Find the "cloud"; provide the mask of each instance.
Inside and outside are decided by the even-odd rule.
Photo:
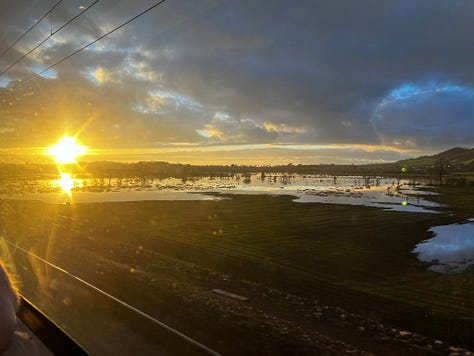
[[[419,147],[430,147],[469,146],[474,145],[474,139],[472,133],[474,129],[473,115],[474,111],[474,90],[466,87],[445,83],[430,82],[422,84],[407,83],[394,89],[376,106],[372,119],[374,127],[384,143],[396,146]]]
[[[285,123],[276,123],[264,121],[263,126],[268,132],[287,133],[291,133],[302,134],[308,132],[306,131],[308,130],[303,127],[297,127],[289,125]]]
[[[196,130],[198,134],[206,138],[217,138],[219,141],[223,141],[226,137],[225,133],[211,124],[206,124],[204,128]]]
[[[85,73],[86,77],[91,80],[94,84],[99,85],[103,84],[109,78],[110,74],[109,74],[108,70],[105,69],[101,67],[97,67],[99,68],[91,68],[87,71]]]
[[[245,1],[233,3],[214,0],[167,2],[126,27],[59,65],[51,72],[23,87],[12,81],[39,71],[128,19],[150,5],[148,0],[122,1],[103,0],[0,79],[0,112],[4,127],[13,128],[2,133],[2,146],[28,146],[50,142],[51,136],[66,131],[81,130],[84,139],[105,147],[138,147],[185,142],[196,145],[274,144],[329,145],[386,145],[434,150],[455,145],[472,145],[472,103],[474,49],[469,41],[474,35],[474,23],[470,17],[474,10],[473,2],[412,1],[366,0],[355,2],[301,0],[296,4],[287,0],[276,0],[271,2]],[[5,5],[0,15],[0,50],[17,38],[39,15],[52,5],[46,0],[34,1],[19,0]],[[46,22],[0,60],[0,68],[4,68],[47,34],[51,25]],[[63,2],[53,14],[53,25],[56,29],[80,10],[75,2]]]
[[[213,116],[209,115],[211,117],[208,123],[204,124],[204,128],[195,131],[205,139],[200,144],[207,145],[217,144],[221,145],[223,144],[232,145],[240,144],[244,145],[251,144],[269,143],[274,142],[278,135],[275,131],[266,130],[264,126],[260,124],[254,119],[247,117],[235,118],[226,113],[216,112]]]

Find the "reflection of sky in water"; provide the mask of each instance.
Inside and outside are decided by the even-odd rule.
[[[416,247],[412,252],[418,254],[418,259],[428,262],[435,261],[436,263],[430,267],[431,270],[442,273],[446,273],[461,272],[467,269],[472,269],[474,266],[474,218],[470,218],[466,223],[460,224],[455,224],[433,227],[429,230],[435,234],[434,237],[419,244]]]
[[[296,197],[295,201],[304,203],[313,202],[360,205],[373,206],[385,209],[415,212],[432,212],[431,208],[440,206],[423,198],[427,195],[432,195],[437,193],[426,189],[426,182],[414,184],[406,179],[398,181],[394,178],[350,176],[340,176],[267,174],[263,176],[259,174],[252,174],[251,176],[237,175],[230,177],[201,177],[184,180],[174,178],[162,179],[150,179],[144,180],[139,178],[117,179],[74,179],[74,187],[72,187],[72,201],[78,202],[103,201],[205,199],[205,195],[188,193],[218,192],[222,193],[251,194],[292,195]],[[11,182],[0,187],[0,196],[7,196],[11,198],[17,198],[53,201],[69,200],[63,197],[60,188],[55,180],[38,180],[34,181]],[[405,206],[401,205],[404,200],[409,203]]]

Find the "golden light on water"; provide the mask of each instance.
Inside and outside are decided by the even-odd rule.
[[[70,196],[71,194],[71,190],[74,186],[74,180],[69,173],[63,173],[61,172],[60,174],[61,178],[56,181],[63,191]]]
[[[75,137],[64,136],[57,144],[48,148],[48,154],[52,156],[57,164],[61,164],[76,163],[76,158],[83,154],[87,151],[88,147],[78,144]]]

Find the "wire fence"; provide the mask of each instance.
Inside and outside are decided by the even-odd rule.
[[[436,311],[426,306],[422,306],[385,297],[361,291],[341,287],[318,281],[319,289],[318,297],[321,302],[331,305],[335,305],[359,314],[368,318],[370,318],[417,333],[470,349],[474,349],[474,318],[464,318],[454,315]]]
[[[438,311],[426,306],[394,299],[388,296],[383,296],[364,291],[348,288],[315,278],[314,276],[310,279],[302,273],[277,266],[262,268],[262,262],[246,260],[230,255],[217,252],[210,253],[204,249],[179,244],[179,248],[177,242],[160,240],[160,244],[163,248],[162,252],[173,255],[177,258],[187,260],[199,261],[211,267],[237,277],[260,282],[267,285],[272,285],[283,290],[302,294],[317,299],[319,303],[342,308],[348,311],[376,321],[446,342],[450,344],[464,347],[470,350],[474,350],[474,318],[461,316]],[[474,303],[474,301],[466,301],[466,303]]]
[[[312,275],[310,279],[303,271],[292,270],[283,266],[273,265],[261,261],[245,259],[220,251],[211,251],[204,247],[160,238],[159,243],[161,252],[174,257],[178,259],[192,261],[243,279],[260,282],[264,285],[272,285],[285,291],[299,293],[317,299],[319,303],[342,308],[348,311],[376,321],[446,342],[453,345],[462,346],[471,350],[474,349],[474,317],[463,317],[434,310],[428,306],[419,305],[410,302],[406,302],[360,290],[356,290],[318,279]],[[466,301],[466,303],[474,303],[474,301]]]

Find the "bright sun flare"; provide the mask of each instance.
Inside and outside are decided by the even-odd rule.
[[[84,146],[78,144],[75,137],[64,136],[57,144],[48,148],[48,153],[53,156],[56,163],[61,164],[75,163],[77,157],[85,153],[88,148]]]

